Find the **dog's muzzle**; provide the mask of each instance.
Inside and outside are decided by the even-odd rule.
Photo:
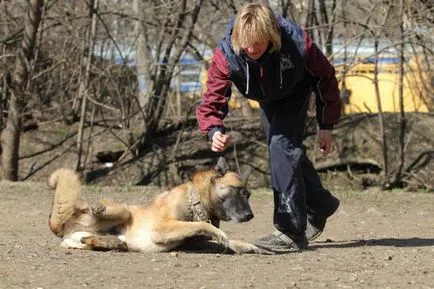
[[[232,218],[234,221],[239,222],[246,222],[252,219],[254,216],[252,212],[249,212],[241,215],[239,215],[234,218]]]

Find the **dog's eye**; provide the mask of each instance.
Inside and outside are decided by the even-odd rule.
[[[240,187],[239,192],[242,196],[244,196],[248,198],[250,197],[250,192],[245,188],[241,188]]]
[[[232,192],[232,194],[235,194],[240,196],[245,197],[248,199],[250,197],[250,193],[248,189],[245,187],[229,186]]]

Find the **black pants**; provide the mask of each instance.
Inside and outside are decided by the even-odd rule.
[[[304,93],[299,93],[280,100],[275,100],[265,104],[261,104],[261,121],[267,137],[270,160],[271,177],[274,196],[274,215],[273,219],[275,227],[279,230],[294,233],[303,233],[306,229],[307,215],[318,216],[329,216],[334,210],[332,206],[334,197],[322,185],[320,179],[311,162],[307,157],[303,145],[304,132],[310,89],[305,89]]]

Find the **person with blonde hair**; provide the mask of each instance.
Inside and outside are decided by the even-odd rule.
[[[231,137],[225,133],[224,119],[228,112],[228,101],[231,95],[231,87],[233,83],[243,96],[259,102],[261,121],[267,138],[272,186],[274,195],[274,209],[273,222],[276,229],[273,233],[259,238],[252,243],[268,250],[292,249],[299,250],[308,248],[308,241],[318,237],[324,229],[327,218],[336,212],[340,201],[322,186],[320,179],[311,162],[307,157],[303,146],[304,130],[309,99],[312,92],[316,93],[316,107],[318,127],[318,138],[320,150],[324,155],[330,152],[332,144],[332,130],[340,117],[341,105],[336,77],[334,68],[305,31],[290,20],[275,15],[268,5],[260,3],[251,3],[242,7],[228,25],[225,35],[214,52],[202,101],[196,110],[196,114],[200,131],[211,143],[211,151],[224,152],[231,143]]]

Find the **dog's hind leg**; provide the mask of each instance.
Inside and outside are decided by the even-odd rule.
[[[80,196],[81,184],[79,177],[75,172],[69,169],[58,169],[51,174],[48,180],[49,186],[55,190],[52,201],[52,206],[48,222],[50,230],[56,235],[60,237],[64,237],[65,229],[65,225],[73,216],[76,212],[76,206],[79,201]]]
[[[117,236],[113,235],[102,235],[104,236],[96,235],[89,235],[91,236],[82,237],[81,239],[81,243],[86,245],[89,246],[89,250],[104,251],[112,250],[121,251],[128,251],[128,247],[126,243],[120,240]]]
[[[108,220],[116,220],[120,224],[124,223],[130,220],[131,216],[131,212],[126,205],[116,203],[108,202],[100,203],[102,202],[98,202],[91,205],[90,210],[91,214],[100,218]]]
[[[179,242],[191,237],[198,236],[205,236],[210,237],[218,243],[227,247],[229,242],[229,241],[225,233],[221,230],[208,223],[204,222],[186,222],[175,220],[169,220],[157,225],[153,230],[152,239],[155,243],[160,244],[167,244]]]

